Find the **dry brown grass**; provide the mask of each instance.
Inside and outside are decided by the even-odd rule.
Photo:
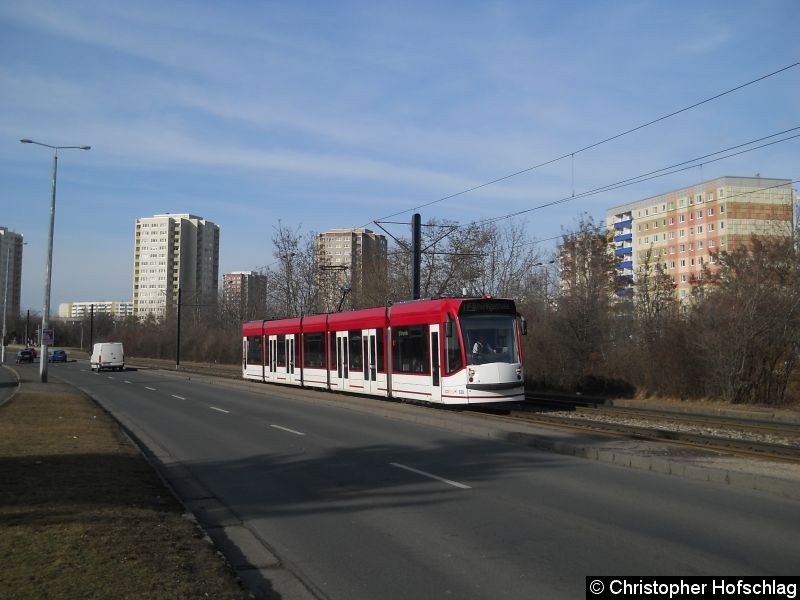
[[[248,598],[234,576],[191,522],[184,517],[182,507],[116,425],[93,401],[79,393],[29,392],[22,391],[0,409],[0,552],[3,562],[0,572],[0,598]]]

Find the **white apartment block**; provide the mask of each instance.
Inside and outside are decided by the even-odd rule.
[[[95,315],[102,314],[106,314],[116,319],[121,319],[133,315],[133,301],[79,301],[59,304],[58,318],[67,319],[81,319],[85,317],[90,317],[93,311]]]
[[[21,290],[23,236],[4,227],[0,226],[0,310],[4,311],[8,318],[15,317],[20,314]]]
[[[632,284],[649,257],[651,265],[659,261],[675,285],[678,298],[683,300],[689,297],[695,281],[703,276],[703,267],[715,268],[717,252],[749,245],[752,235],[764,237],[785,237],[793,235],[795,194],[789,179],[754,177],[726,176],[612,208],[607,211],[607,225],[612,236],[617,263],[618,294],[623,296],[632,292]]]
[[[133,314],[143,319],[149,314],[162,318],[177,308],[179,288],[182,296],[181,305],[210,305],[217,301],[219,270],[219,226],[203,218],[190,214],[167,214],[137,219],[135,229],[133,289]]]

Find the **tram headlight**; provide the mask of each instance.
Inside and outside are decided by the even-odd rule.
[[[468,380],[471,384],[473,381],[474,376],[475,372],[474,369],[470,368],[469,367],[467,371],[468,373]]]
[[[517,379],[520,380],[521,380],[522,376],[522,367],[517,367],[516,370]]]

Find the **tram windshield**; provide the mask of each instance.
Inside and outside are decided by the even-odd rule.
[[[467,358],[467,363],[471,365],[493,363],[520,363],[516,331],[516,318],[510,315],[461,315],[460,320]]]

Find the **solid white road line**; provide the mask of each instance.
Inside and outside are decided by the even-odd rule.
[[[172,397],[183,400],[185,400],[187,399],[183,397],[178,395],[171,395]]]
[[[113,381],[114,377],[112,376],[108,376],[107,375],[108,379],[112,379]]]
[[[124,380],[124,383],[127,384],[131,384],[131,382],[127,380]]]
[[[273,424],[269,426],[283,431],[284,431],[298,435],[303,436],[305,435],[305,433],[301,432],[288,428],[278,425]]]
[[[157,391],[156,388],[149,387],[145,386],[145,390],[146,389],[153,391]]]
[[[432,479],[437,480],[452,486],[463,489],[471,489],[471,486],[466,485],[461,483],[450,480],[416,469],[397,463],[392,462],[391,465]]]
[[[224,413],[229,413],[229,411],[219,408],[212,406],[210,406],[211,409]]]

